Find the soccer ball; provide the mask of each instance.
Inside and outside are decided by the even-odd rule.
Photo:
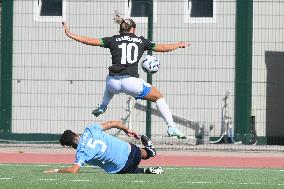
[[[159,69],[160,65],[160,61],[156,56],[146,55],[143,61],[142,62],[142,67],[143,71],[145,71],[147,73],[153,74],[157,72]]]

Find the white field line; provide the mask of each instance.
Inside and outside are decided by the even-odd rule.
[[[221,171],[219,170],[224,171],[254,171],[259,169],[266,170],[263,168],[217,168],[211,167],[213,168],[209,167],[208,168],[204,167],[206,168],[200,167],[164,167],[163,169],[173,170],[177,169],[181,169],[196,170],[206,170]],[[283,172],[284,170],[282,169],[267,169],[267,170],[271,171],[275,171],[279,172],[277,171]]]
[[[71,180],[71,182],[90,182],[90,180]]]
[[[202,184],[207,185],[216,184],[233,185],[253,185],[251,186],[259,185],[276,186],[284,186],[284,183],[280,183],[268,184],[268,185],[264,183],[256,182],[222,182],[200,181],[191,181],[189,182],[180,182],[175,185],[179,185],[187,184],[191,185]],[[62,179],[51,179],[42,178],[38,179],[35,180],[39,181],[57,181],[61,180],[62,182]],[[90,182],[90,180],[73,180],[63,179],[72,182]],[[149,181],[134,180],[132,181],[128,181],[126,182],[139,183],[144,183]],[[13,180],[14,178],[5,177],[1,177],[0,180]],[[119,182],[116,180],[110,180],[107,182]]]
[[[176,185],[188,184],[191,185],[200,184],[209,185],[214,184],[231,185],[249,185],[253,186],[258,185],[275,186],[283,186],[284,184],[283,182],[283,184],[279,183],[272,184],[268,184],[257,182],[234,182],[236,183],[230,182],[232,183],[228,182],[213,182],[207,181],[209,182],[203,181],[193,181],[189,182],[181,182]]]
[[[39,179],[35,179],[38,181],[59,181],[59,179],[48,179],[43,178]],[[83,180],[77,179],[75,180],[69,180],[67,181],[74,182],[88,182],[91,180]],[[65,178],[64,180],[66,180]]]
[[[162,169],[167,170],[174,170],[178,169],[191,170],[202,170],[219,171],[254,171],[259,169],[272,171],[275,172],[284,172],[284,169],[279,169],[275,168],[271,169],[267,168],[268,169],[262,168],[228,168],[210,167],[165,167]],[[1,164],[0,162],[0,166],[26,166],[43,167],[62,167],[62,168],[66,167],[70,167],[72,165],[65,165],[47,164]],[[87,165],[83,167],[87,167],[96,169],[100,169],[100,168],[96,166]]]
[[[229,171],[254,171],[260,169],[266,170],[262,168],[227,168],[209,167],[165,167],[162,169],[169,170],[181,169],[196,170],[213,170],[220,171],[218,170]],[[69,167],[72,165],[66,165],[48,164],[1,164],[0,162],[0,166],[5,166],[5,165],[9,166],[13,165],[14,166],[27,166],[44,167]],[[267,168],[267,170],[272,171],[277,171],[284,172],[284,169],[280,169],[274,168],[273,169]],[[86,165],[84,167],[98,168],[100,167],[94,166]]]
[[[10,180],[14,178],[4,177],[3,177],[1,178],[0,179],[1,180]]]
[[[39,181],[55,181],[59,179],[48,179],[42,178],[44,179],[36,179]]]
[[[254,171],[260,169],[265,170],[265,168],[228,168],[210,167],[165,167],[162,169],[169,170],[181,169],[190,170],[202,170],[219,171]],[[66,167],[70,167],[72,165],[66,165],[48,164],[1,164],[0,162],[0,166],[6,166],[4,165],[11,166],[27,166],[44,167],[62,167],[62,168]],[[267,168],[267,170],[271,171],[280,172],[284,172],[284,169],[271,168]],[[86,165],[83,167],[88,167],[98,169],[100,168],[96,166]]]

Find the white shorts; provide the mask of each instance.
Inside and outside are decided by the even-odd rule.
[[[106,78],[106,89],[113,94],[124,93],[133,97],[135,97],[135,99],[142,99],[150,93],[151,89],[151,85],[143,80],[144,79],[128,76],[129,75],[113,76],[108,75]]]

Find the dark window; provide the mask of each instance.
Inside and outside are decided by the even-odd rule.
[[[64,0],[41,0],[42,3],[40,9],[40,16],[62,16],[62,1]]]
[[[149,9],[147,1],[149,0],[128,0],[128,5],[130,1],[132,2],[132,4],[130,16],[133,17],[148,17],[148,9]]]
[[[190,17],[213,17],[213,0],[194,0],[189,0],[188,4],[191,1],[191,10]]]

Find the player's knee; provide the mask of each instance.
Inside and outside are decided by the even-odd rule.
[[[156,100],[157,99],[156,101],[162,98],[163,98],[163,95],[160,93],[159,92],[156,96]]]
[[[151,92],[147,95],[145,99],[148,100],[153,101],[151,102],[155,102],[160,99],[164,97],[163,96],[156,88],[152,88]]]
[[[153,96],[155,100],[155,102],[160,99],[164,97],[163,96],[159,91],[155,91],[153,94]]]
[[[144,147],[146,148],[142,148],[144,149],[146,153],[145,152],[143,156],[142,154],[142,159],[146,159],[146,160],[152,157],[156,156],[156,150],[154,148],[148,147]]]

